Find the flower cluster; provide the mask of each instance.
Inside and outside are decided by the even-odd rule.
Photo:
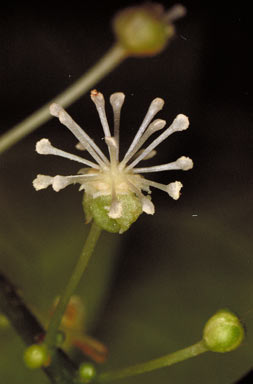
[[[145,148],[142,148],[146,142],[154,133],[163,129],[167,123],[163,120],[159,119],[152,120],[163,107],[164,101],[160,98],[155,98],[150,105],[149,109],[128,150],[120,161],[119,157],[120,115],[125,96],[122,92],[111,94],[110,99],[114,114],[114,127],[113,136],[110,130],[105,111],[105,102],[102,94],[94,89],[91,93],[91,98],[97,109],[104,132],[105,142],[108,148],[109,157],[105,155],[92,139],[80,127],[60,105],[54,103],[50,107],[50,113],[59,118],[60,122],[68,128],[78,140],[77,148],[88,152],[94,161],[87,160],[82,157],[68,153],[52,146],[49,140],[44,138],[37,142],[36,147],[37,153],[45,155],[56,155],[76,161],[86,166],[79,171],[77,175],[65,176],[60,175],[54,176],[38,175],[32,184],[37,191],[46,188],[50,185],[57,192],[71,184],[80,183],[80,190],[85,190],[86,201],[89,200],[89,207],[91,201],[101,197],[105,198],[104,203],[104,208],[109,219],[120,220],[125,215],[130,206],[128,198],[130,195],[134,202],[133,211],[139,210],[134,222],[142,211],[148,214],[154,214],[155,209],[150,197],[150,186],[166,192],[175,200],[179,198],[182,185],[178,180],[166,185],[144,178],[141,174],[170,170],[190,170],[194,165],[190,158],[183,156],[170,163],[146,167],[136,167],[141,161],[152,157],[156,153],[155,148],[163,141],[174,132],[186,130],[189,125],[188,118],[182,114],[177,115],[172,124],[159,135]],[[90,216],[94,218],[94,214],[89,212]]]

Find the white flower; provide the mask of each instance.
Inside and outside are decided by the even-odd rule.
[[[146,167],[136,168],[137,164],[155,154],[155,148],[163,141],[174,132],[186,130],[189,125],[188,118],[182,114],[177,115],[171,125],[167,128],[144,149],[143,146],[150,136],[165,127],[166,121],[159,119],[152,121],[155,115],[163,108],[164,102],[161,98],[155,98],[152,102],[144,119],[124,157],[119,161],[119,127],[121,110],[125,97],[123,93],[115,93],[111,95],[110,100],[114,114],[114,131],[112,136],[108,123],[105,111],[105,104],[103,95],[94,89],[91,93],[91,98],[97,109],[104,132],[105,142],[108,148],[109,157],[105,155],[89,136],[79,127],[62,107],[54,103],[50,107],[50,113],[59,118],[60,122],[68,128],[78,140],[77,148],[88,152],[94,161],[87,160],[82,157],[68,153],[52,146],[49,140],[44,138],[37,142],[36,151],[40,154],[61,156],[85,165],[86,167],[80,170],[77,175],[65,176],[58,175],[56,176],[38,175],[32,184],[36,190],[46,189],[50,184],[56,192],[71,184],[79,183],[81,190],[94,199],[100,196],[111,196],[111,204],[108,208],[108,217],[115,219],[120,218],[122,214],[122,204],[120,200],[120,195],[134,194],[141,203],[142,211],[148,214],[154,214],[155,209],[150,197],[150,187],[154,187],[166,192],[175,200],[179,198],[182,186],[181,182],[177,181],[164,185],[144,178],[141,174],[169,170],[190,170],[194,165],[190,158],[183,156],[171,163]],[[143,194],[143,190],[147,195]]]

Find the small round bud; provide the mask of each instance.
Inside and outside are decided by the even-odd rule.
[[[89,383],[96,375],[96,371],[94,365],[90,363],[82,363],[79,367],[78,371],[79,379],[80,383]]]
[[[210,318],[205,325],[203,332],[203,340],[206,346],[210,351],[223,353],[231,351],[237,348],[241,343],[244,338],[245,332],[243,326],[237,316],[229,310],[224,309],[219,311]]]
[[[164,19],[164,14],[162,6],[158,4],[150,4],[146,5],[129,7],[117,13],[113,21],[113,29],[118,41],[126,50],[128,54],[139,56],[150,56],[155,55],[163,50],[174,33],[174,28],[172,24],[168,24]]]
[[[140,201],[135,195],[131,193],[119,195],[117,197],[118,201],[121,205],[121,212],[118,218],[113,218],[109,216],[110,212],[109,212],[112,200],[112,198],[110,195],[106,196],[102,196],[94,198],[85,193],[83,201],[83,206],[85,214],[88,220],[93,218],[98,225],[105,230],[112,233],[122,233],[129,229],[129,228],[138,218],[142,212],[142,206]]]
[[[36,369],[41,367],[47,363],[49,357],[47,349],[45,345],[43,344],[35,344],[30,346],[25,350],[24,355],[24,361],[27,367],[31,369]]]

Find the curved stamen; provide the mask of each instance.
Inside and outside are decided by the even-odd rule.
[[[114,120],[114,137],[116,141],[117,146],[116,159],[118,162],[119,156],[119,147],[120,127],[120,119],[121,109],[125,99],[125,95],[123,93],[119,92],[117,93],[115,93],[110,96],[110,102],[112,106],[113,110]]]
[[[126,157],[126,162],[127,162],[132,158],[133,158],[138,151],[142,146],[149,138],[152,134],[162,129],[163,129],[166,124],[166,121],[161,119],[156,119],[151,123],[143,134],[134,148],[131,152],[131,155],[130,152],[127,158]],[[124,162],[121,162],[119,167],[121,168],[119,169],[123,169],[124,165]],[[145,149],[141,150],[144,151]],[[146,157],[149,158],[149,157],[150,156]]]
[[[87,165],[93,168],[100,169],[99,165],[88,160],[82,158],[76,155],[74,155],[59,149],[53,146],[52,145],[48,139],[44,138],[42,139],[36,143],[36,151],[38,154],[59,156],[65,158]]]
[[[185,170],[185,171],[190,169],[193,168],[193,162],[190,158],[183,156],[181,157],[175,161],[170,163],[160,165],[148,167],[139,168],[135,168],[133,169],[133,173],[142,173],[157,172],[171,170]]]
[[[114,137],[105,137],[105,141],[107,145],[109,150],[110,156],[111,169],[116,169],[117,163],[117,154],[118,146]]]
[[[88,181],[95,181],[98,179],[98,175],[96,174],[80,175],[73,175],[67,176],[57,175],[52,177],[47,175],[43,175],[39,174],[33,181],[33,185],[36,190],[39,190],[44,189],[51,185],[52,185],[53,190],[57,192],[69,185],[71,184],[80,183],[81,185]]]
[[[142,123],[133,140],[121,163],[123,167],[129,160],[131,158],[135,148],[143,133],[146,129],[149,124],[156,114],[162,109],[164,104],[164,100],[160,98],[155,98],[151,103],[147,113]]]
[[[177,200],[180,196],[180,191],[183,186],[181,182],[177,181],[170,183],[167,185],[166,185],[149,180],[145,179],[143,179],[142,182],[147,185],[158,189],[168,193],[170,197],[171,197],[175,200]]]
[[[105,137],[110,137],[111,135],[110,129],[108,123],[105,111],[105,103],[103,94],[99,92],[96,90],[92,90],[91,93],[91,98],[95,105],[100,118],[101,123],[103,128]]]
[[[108,160],[103,153],[90,137],[85,132],[71,117],[59,104],[53,103],[50,107],[50,112],[53,116],[58,117],[61,123],[67,127],[80,142],[83,146],[97,162],[102,167],[105,169],[105,164],[109,164]]]
[[[126,170],[132,169],[137,164],[144,158],[155,148],[163,141],[169,136],[173,133],[177,131],[181,131],[187,129],[189,125],[189,121],[187,117],[183,114],[179,114],[174,120],[170,127],[169,127],[160,135],[145,149],[143,153],[134,160],[131,164],[126,167]]]

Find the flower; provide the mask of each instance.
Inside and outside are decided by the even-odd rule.
[[[130,146],[123,158],[119,159],[119,131],[121,109],[126,95],[120,92],[115,93],[110,96],[110,102],[112,106],[114,115],[114,131],[112,136],[108,123],[105,111],[105,102],[102,93],[92,89],[91,98],[97,109],[104,132],[105,142],[108,148],[109,158],[105,155],[89,136],[79,126],[62,107],[55,103],[50,106],[50,113],[59,118],[60,122],[68,128],[78,140],[77,148],[85,150],[90,154],[94,161],[87,160],[82,157],[68,153],[53,146],[48,139],[44,138],[37,142],[36,147],[37,153],[45,155],[56,155],[76,161],[87,166],[79,171],[77,175],[65,176],[60,175],[54,176],[42,175],[38,174],[32,185],[37,190],[45,189],[50,185],[57,192],[71,184],[80,183],[80,189],[85,191],[84,202],[86,213],[90,218],[97,218],[96,211],[97,207],[92,206],[94,201],[102,202],[104,211],[103,216],[110,220],[113,228],[112,232],[122,232],[127,229],[117,227],[116,222],[120,222],[130,213],[126,211],[131,210],[132,222],[136,220],[140,213],[154,214],[155,209],[150,197],[151,192],[150,187],[154,187],[166,192],[175,200],[179,199],[182,182],[176,181],[166,185],[144,178],[141,174],[152,172],[156,172],[168,170],[190,170],[194,165],[190,158],[183,156],[170,163],[140,168],[136,167],[141,161],[153,157],[157,146],[174,132],[186,130],[189,125],[188,118],[182,114],[177,115],[171,125],[167,128],[145,148],[142,148],[151,135],[165,127],[166,121],[159,119],[152,120],[158,112],[163,108],[164,100],[156,97],[151,103],[147,113]]]

